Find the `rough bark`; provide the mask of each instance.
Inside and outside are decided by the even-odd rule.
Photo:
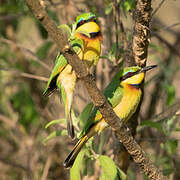
[[[145,66],[147,58],[149,41],[150,41],[150,36],[149,25],[151,18],[151,14],[152,10],[151,5],[151,0],[138,0],[136,4],[136,8],[134,12],[134,18],[135,22],[133,34],[132,48],[133,52],[134,59],[137,65],[141,66],[141,67]]]

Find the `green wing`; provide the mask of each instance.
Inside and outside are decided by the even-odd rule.
[[[112,108],[116,107],[119,103],[121,100],[123,96],[123,89],[120,85],[120,77],[122,73],[122,71],[119,71],[115,76],[108,86],[105,88],[104,93],[105,96],[109,102],[112,106]],[[94,108],[90,114],[90,115],[87,121],[84,126],[82,131],[79,137],[80,139],[83,135],[87,134],[86,133],[90,128],[91,127],[100,120],[102,119],[102,116],[100,112],[97,107],[94,107]]]
[[[68,63],[66,59],[62,54],[61,52],[59,53],[58,54],[56,58],[55,65],[52,71],[46,87],[46,88],[43,93],[44,96],[48,96],[53,93],[53,91],[57,89],[57,86],[56,81],[59,75],[66,66]]]
[[[55,91],[58,87],[60,90],[60,84],[57,84],[57,79],[60,73],[61,73],[68,63],[66,59],[61,52],[59,53],[58,54],[56,58],[55,65],[53,69],[49,79],[46,87],[43,93],[44,96],[48,96],[54,92],[54,89]],[[83,41],[81,39],[77,39],[73,38],[75,39],[71,39],[70,43],[74,50],[77,54],[81,51],[83,45]]]

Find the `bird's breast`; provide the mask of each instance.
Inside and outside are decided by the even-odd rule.
[[[137,89],[137,88],[132,86],[128,84],[124,84],[123,86],[124,90],[124,93],[122,98],[120,102],[114,109],[115,113],[125,122],[131,117],[133,113],[135,113],[136,110],[141,98],[141,93],[142,95],[141,89]]]
[[[89,38],[81,34],[80,35],[79,33],[78,38],[81,38],[83,41],[83,46],[81,50],[78,55],[79,55],[80,59],[85,60],[85,61],[89,68],[90,67],[94,64],[95,65],[96,65],[99,59],[100,54],[101,50],[101,35],[98,36],[94,38]]]

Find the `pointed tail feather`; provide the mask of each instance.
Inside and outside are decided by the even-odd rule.
[[[50,80],[49,79],[50,83],[49,81],[48,84],[44,92],[43,91],[43,96],[46,97],[50,96],[56,89],[57,91],[57,87],[56,82],[59,75],[59,72],[57,75]]]
[[[54,93],[55,90],[56,92],[57,88],[51,89],[49,88],[47,91],[43,92],[43,96],[45,97],[49,97],[50,95]]]
[[[75,136],[74,128],[71,114],[72,112],[71,106],[72,102],[72,98],[69,99],[68,95],[67,97],[68,97],[64,103],[65,103],[65,114],[67,123],[67,127],[68,135],[73,139]]]
[[[71,153],[69,154],[64,162],[64,166],[67,168],[72,166],[78,154],[84,145],[89,139],[97,134],[98,134],[103,131],[107,126],[108,128],[108,124],[103,120],[105,119],[102,119],[97,122],[95,122],[86,130],[86,134],[80,138],[80,139],[74,147]]]
[[[88,140],[89,139],[87,135],[86,135],[82,137],[77,143],[73,149],[67,157],[64,162],[65,169],[66,168],[72,167],[75,160],[78,154],[84,145]]]
[[[71,115],[71,111],[70,111],[68,116],[67,119],[67,128],[68,134],[73,140],[75,136],[74,128]]]

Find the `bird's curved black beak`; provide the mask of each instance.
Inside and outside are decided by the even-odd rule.
[[[156,65],[150,65],[152,66],[147,66],[141,69],[140,72],[145,72],[154,68],[158,66]]]

